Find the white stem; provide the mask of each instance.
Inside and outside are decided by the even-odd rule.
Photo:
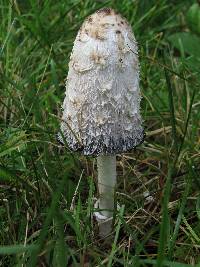
[[[114,156],[107,155],[105,156],[101,156],[97,157],[98,178],[98,182],[99,196],[100,194],[99,201],[99,205],[100,213],[108,218],[109,218],[113,216],[114,202],[114,197],[116,182],[116,158],[115,154]]]

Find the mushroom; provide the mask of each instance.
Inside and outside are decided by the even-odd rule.
[[[131,28],[126,19],[110,8],[102,8],[90,16],[85,20],[76,37],[70,58],[68,74],[66,82],[66,93],[63,105],[63,113],[59,138],[62,143],[67,142],[69,147],[73,151],[81,151],[85,155],[97,156],[99,198],[95,205],[100,209],[95,214],[97,221],[102,222],[109,220],[113,217],[114,205],[114,195],[116,183],[116,154],[129,151],[134,148],[143,141],[144,134],[140,112],[139,67],[137,49],[137,44]],[[101,233],[102,237],[110,232],[111,227],[107,225],[106,227],[102,227]]]

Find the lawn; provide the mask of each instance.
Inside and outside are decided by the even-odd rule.
[[[194,1],[182,0],[134,0],[107,1],[81,0],[0,0],[0,231],[0,266],[6,267],[21,266],[51,266],[55,267],[76,266],[159,266],[179,267],[200,266],[200,114],[199,70],[200,66],[200,5]],[[93,219],[93,197],[97,196],[96,181],[97,175],[95,158],[71,152],[66,146],[62,147],[56,140],[56,135],[59,130],[62,113],[61,106],[64,98],[69,59],[75,37],[83,21],[88,15],[105,6],[113,8],[122,14],[130,23],[138,42],[140,61],[140,86],[142,95],[141,110],[146,137],[143,143],[130,153],[117,155],[117,180],[116,199],[121,208],[116,215],[111,241],[99,238],[97,224]]]

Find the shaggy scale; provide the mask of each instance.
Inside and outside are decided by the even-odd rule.
[[[139,69],[136,41],[131,29],[126,20],[111,9],[105,8],[98,11],[86,19],[78,33],[73,48],[69,64],[69,70],[66,83],[66,94],[63,106],[63,113],[61,126],[61,130],[71,150],[82,150],[84,155],[96,155],[113,154],[130,150],[142,142],[144,135],[141,123],[140,108]],[[58,137],[62,142],[62,136]]]

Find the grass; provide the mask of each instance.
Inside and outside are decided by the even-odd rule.
[[[199,145],[200,122],[199,103],[199,62],[198,45],[194,51],[194,45],[188,45],[200,37],[193,33],[187,22],[186,14],[193,1],[180,0],[168,1],[162,0],[142,1],[72,1],[0,0],[0,179],[0,266],[165,266],[175,267],[200,266],[200,212]],[[96,226],[92,219],[93,207],[93,196],[95,195],[96,163],[94,158],[81,156],[60,147],[55,138],[60,123],[61,107],[65,90],[64,81],[66,77],[70,52],[77,32],[85,17],[103,6],[111,6],[119,11],[128,19],[132,26],[139,44],[141,68],[142,113],[147,136],[144,143],[131,153],[119,155],[117,167],[118,181],[116,197],[122,208],[116,215],[116,226],[114,232],[113,244],[107,244],[98,238]],[[148,197],[143,197],[146,191],[153,197],[153,201],[148,201]]]

